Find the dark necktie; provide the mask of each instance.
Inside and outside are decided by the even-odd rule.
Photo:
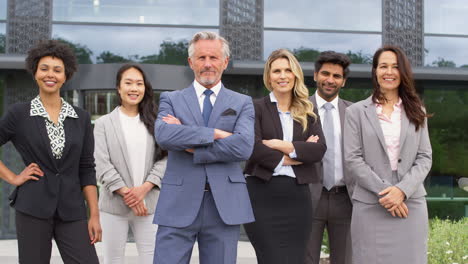
[[[211,94],[214,92],[209,89],[206,89],[203,93],[205,94],[205,98],[204,98],[202,115],[204,120],[205,126],[208,126],[208,122],[212,111],[213,106],[212,105],[210,99]]]
[[[334,149],[335,145],[333,116],[332,115],[332,110],[334,107],[329,101],[322,106],[325,110],[323,117],[323,130],[325,138],[327,145],[327,149],[323,159],[323,171],[324,173],[323,178],[323,182],[325,189],[330,190],[335,184],[335,163],[334,165],[335,157],[335,151]]]

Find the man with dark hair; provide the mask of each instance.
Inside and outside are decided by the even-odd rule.
[[[306,260],[306,264],[318,264],[320,260],[321,245],[324,229],[327,228],[329,240],[330,254],[330,264],[337,264],[351,263],[351,246],[349,234],[352,210],[352,206],[350,198],[352,193],[352,184],[351,179],[346,178],[343,162],[342,140],[344,116],[345,110],[352,103],[341,99],[338,95],[341,88],[345,85],[349,72],[350,59],[346,55],[332,51],[324,51],[320,55],[315,63],[314,79],[317,85],[316,93],[310,99],[320,117],[327,146],[327,150],[321,164],[317,167],[322,178],[322,182],[310,184],[313,208],[312,232],[308,246]]]

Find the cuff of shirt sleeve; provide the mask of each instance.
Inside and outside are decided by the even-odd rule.
[[[294,151],[290,153],[289,152],[289,157],[292,159],[298,158],[297,157],[296,151],[294,148]]]

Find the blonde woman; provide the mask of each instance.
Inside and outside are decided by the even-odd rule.
[[[280,49],[273,52],[266,61],[263,78],[265,86],[271,93],[265,97],[254,101],[256,118],[255,127],[255,143],[253,153],[246,166],[247,184],[256,222],[244,225],[249,238],[256,252],[258,263],[279,264],[304,262],[306,246],[310,231],[310,224],[312,220],[311,206],[311,199],[308,184],[319,181],[315,163],[321,160],[326,150],[321,127],[313,110],[313,105],[308,99],[308,90],[305,86],[302,70],[297,60],[292,53],[284,49]]]

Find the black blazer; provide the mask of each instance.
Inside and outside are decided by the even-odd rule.
[[[255,143],[253,153],[248,161],[244,173],[251,175],[256,176],[266,181],[270,180],[275,169],[283,157],[283,153],[277,150],[271,149],[262,143],[262,139],[283,139],[283,133],[279,116],[276,104],[271,102],[270,97],[267,96],[263,98],[254,100],[255,114],[256,118],[255,123]],[[292,166],[294,172],[298,183],[303,184],[320,181],[318,173],[317,175],[316,163],[322,159],[326,149],[324,137],[319,119],[315,120],[315,118],[308,116],[308,127],[304,134],[302,125],[295,120],[293,126],[293,143],[297,156],[296,160],[304,163],[300,165]],[[319,135],[319,140],[317,143],[305,142],[311,135]]]
[[[28,181],[16,188],[10,196],[10,204],[18,211],[40,218],[51,218],[57,212],[59,217],[65,221],[74,221],[88,218],[81,187],[88,185],[96,185],[95,168],[93,153],[94,149],[94,141],[89,114],[80,108],[74,107],[79,118],[66,118],[64,122],[65,136],[66,140],[62,158],[58,160],[53,157],[47,132],[44,118],[39,116],[30,116],[30,102],[26,103],[20,103],[12,105],[0,120],[0,146],[11,140],[25,164],[37,163],[44,173],[44,177],[39,177],[38,181]]]

